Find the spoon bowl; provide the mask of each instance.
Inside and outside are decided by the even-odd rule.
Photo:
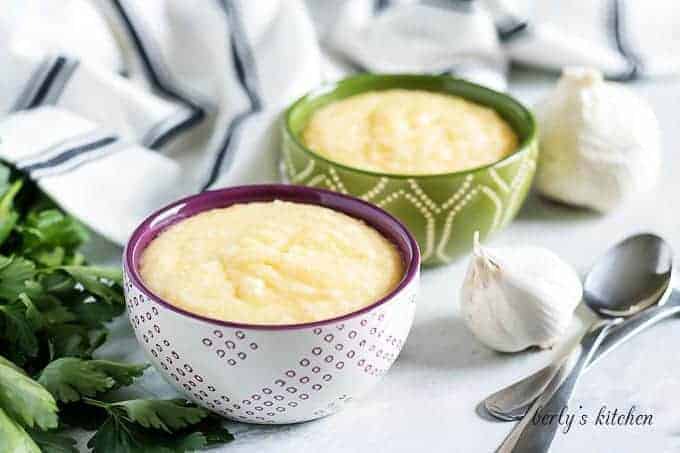
[[[630,316],[656,303],[669,284],[671,275],[673,254],[669,245],[657,235],[646,233],[632,236],[615,245],[601,258],[595,264],[585,279],[583,296],[585,304],[598,314],[605,317]]]

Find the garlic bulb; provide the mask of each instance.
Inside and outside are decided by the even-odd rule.
[[[475,234],[475,245],[472,258],[461,290],[461,312],[468,327],[481,342],[493,349],[505,352],[516,352],[532,346],[547,348],[555,344],[569,326],[575,308],[581,300],[582,286],[579,278],[572,268],[551,251],[540,247],[522,246],[482,249]]]
[[[621,84],[603,81],[601,74],[595,70],[580,68],[566,69],[555,88],[535,109],[540,131],[540,154],[536,177],[536,188],[547,197],[570,204],[592,208],[601,211],[607,211],[638,194],[652,188],[658,177],[661,157],[660,148],[660,132],[655,114],[646,101]]]

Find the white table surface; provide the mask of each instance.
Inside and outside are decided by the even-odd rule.
[[[554,350],[504,354],[495,353],[478,343],[467,330],[458,314],[458,293],[467,263],[464,259],[451,265],[423,272],[416,319],[408,340],[398,360],[373,393],[355,402],[342,412],[321,420],[291,426],[273,427],[227,423],[238,439],[218,450],[227,452],[326,453],[344,452],[369,453],[457,452],[472,453],[494,451],[513,425],[481,418],[474,409],[484,396],[546,364],[564,349],[590,321],[589,313],[580,306],[569,337]],[[572,413],[594,415],[602,405],[626,410],[634,404],[638,412],[653,414],[653,426],[575,426],[567,435],[557,434],[552,452],[609,452],[624,453],[680,451],[680,319],[671,319],[642,334],[609,356],[583,378],[570,407]],[[595,258],[616,241],[634,232],[651,231],[664,236],[680,254],[680,82],[636,82],[632,87],[651,102],[659,118],[663,132],[664,170],[656,191],[616,212],[603,216],[553,205],[531,195],[516,220],[493,239],[492,244],[524,243],[549,247],[584,273]],[[511,79],[510,92],[531,105],[555,82],[552,77],[516,70]],[[125,318],[114,325],[113,341],[100,350],[100,355],[127,360],[144,361]],[[120,249],[97,238],[89,247],[87,253],[96,262],[119,263]],[[133,392],[143,395],[170,396],[173,391],[153,372],[149,372]]]

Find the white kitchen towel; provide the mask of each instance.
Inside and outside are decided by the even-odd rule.
[[[680,66],[675,36],[680,10],[673,1],[575,0],[568,2],[530,2],[519,0],[305,0],[314,20],[301,0],[63,0],[4,0],[0,21],[0,157],[22,169],[61,206],[106,237],[122,245],[141,218],[168,201],[208,188],[278,180],[278,120],[281,110],[296,97],[321,83],[322,77],[333,78],[350,71],[452,73],[503,90],[508,63],[513,61],[553,70],[565,65],[596,65],[612,78],[627,79],[643,75],[676,74]]]
[[[519,0],[329,0],[311,3],[325,44],[359,69],[375,72],[408,72],[451,73],[502,89],[505,85],[506,66],[512,62],[557,71],[566,66],[589,66],[599,68],[611,79],[628,80],[642,76],[675,75],[680,71],[680,42],[677,38],[677,29],[680,24],[680,6],[676,0],[651,0],[643,2],[620,0],[572,0],[568,2],[554,2]]]

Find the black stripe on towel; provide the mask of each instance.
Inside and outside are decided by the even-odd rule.
[[[56,105],[58,101],[79,64],[78,60],[67,58],[58,75],[51,84],[47,95],[41,103],[42,104]]]
[[[437,7],[445,9],[452,10],[459,13],[466,14],[473,13],[476,9],[475,0],[429,0],[422,2],[426,5]]]
[[[51,56],[44,60],[36,69],[12,107],[11,111],[18,111],[37,107],[44,104],[56,104],[58,100],[79,63],[78,60],[73,59],[62,56]]]
[[[68,160],[64,164],[44,169],[34,171],[30,175],[32,179],[37,180],[42,178],[62,175],[70,172],[88,163],[102,158],[122,148],[114,145],[119,142],[116,140],[110,144],[102,146],[85,153],[81,153],[73,158]]]
[[[390,0],[374,0],[373,4],[373,8],[374,14],[380,13],[386,9],[390,6]]]
[[[216,181],[225,164],[233,160],[233,143],[237,140],[240,126],[247,118],[261,110],[262,105],[257,88],[257,77],[252,52],[240,18],[238,9],[234,2],[226,0],[220,0],[225,11],[230,32],[230,50],[233,59],[235,72],[241,87],[246,94],[250,105],[246,110],[236,115],[229,124],[226,134],[219,149],[207,180],[202,187],[204,191]]]
[[[51,158],[49,160],[37,163],[21,168],[20,169],[30,174],[38,170],[42,170],[55,167],[63,164],[85,153],[88,153],[106,146],[117,141],[119,137],[111,136],[106,136],[92,142],[83,144],[70,148]]]
[[[64,56],[60,56],[55,59],[42,82],[32,98],[27,104],[25,108],[29,109],[34,108],[41,104],[47,95],[52,84],[55,80],[64,66],[66,65],[67,60]]]
[[[191,114],[184,119],[173,126],[166,129],[163,134],[157,137],[146,146],[151,149],[156,150],[161,148],[172,139],[181,133],[192,128],[203,120],[205,116],[203,109],[197,110],[192,109]]]
[[[48,58],[48,59],[40,63],[36,69],[33,72],[22,91],[19,94],[14,104],[10,110],[12,112],[24,110],[31,101],[40,85],[41,85],[54,62],[53,58]]]
[[[629,70],[622,74],[612,78],[621,81],[630,81],[636,79],[640,76],[641,64],[641,59],[629,48],[628,41],[624,36],[623,25],[623,6],[621,0],[612,0],[610,8],[610,27],[612,31],[614,42],[619,53],[629,64]]]
[[[191,110],[186,108],[185,106],[181,106],[179,109],[167,117],[162,119],[150,128],[141,140],[140,144],[151,149],[157,149],[161,147],[175,134],[190,127],[191,123],[190,120],[193,114]]]
[[[517,20],[513,18],[510,18],[507,23],[496,23],[496,29],[497,35],[500,41],[506,43],[522,35],[526,32],[528,27],[528,23],[524,21]]]
[[[156,137],[154,141],[148,145],[152,149],[158,149],[179,133],[189,129],[205,118],[205,111],[199,104],[183,94],[161,75],[162,69],[156,67],[151,57],[152,47],[148,41],[144,41],[139,25],[135,25],[130,15],[120,0],[112,0],[112,4],[120,16],[125,26],[151,84],[161,94],[189,108],[192,113],[174,126],[166,129],[163,135]],[[157,56],[156,62],[160,64]]]
[[[100,130],[91,130],[84,133],[69,137],[52,144],[44,149],[36,151],[16,162],[15,166],[20,169],[30,166],[34,164],[48,160],[52,157],[57,155],[64,150],[86,143],[92,142],[104,136]]]

